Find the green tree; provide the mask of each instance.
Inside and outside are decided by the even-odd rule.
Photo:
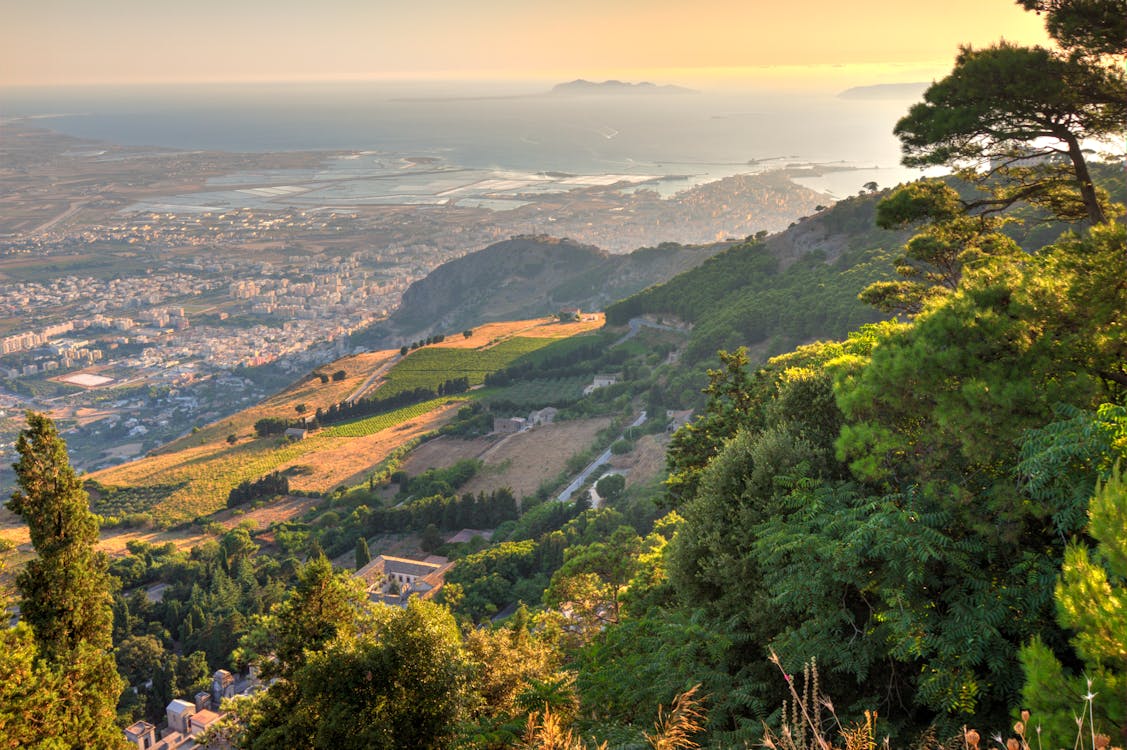
[[[667,452],[666,460],[669,476],[666,482],[667,492],[674,505],[692,498],[696,491],[701,471],[731,437],[754,417],[755,399],[746,347],[740,347],[734,352],[718,351],[722,368],[708,371],[709,384],[703,391],[708,397],[704,413],[675,432]]]
[[[1087,56],[1127,56],[1127,2],[1123,0],[1017,0],[1018,4],[1027,9],[1046,16],[1046,28],[1052,38],[1071,53]]]
[[[334,573],[330,562],[321,554],[308,561],[298,572],[297,585],[288,599],[274,606],[269,614],[256,620],[256,626],[243,642],[246,653],[259,656],[263,676],[291,677],[304,664],[309,655],[318,651],[337,636],[353,634],[358,626],[364,594],[362,585],[348,573]]]
[[[595,488],[599,495],[606,500],[612,502],[620,496],[625,487],[625,478],[620,474],[611,474],[599,479],[596,483]]]
[[[59,672],[51,669],[40,656],[33,632],[27,624],[22,622],[13,627],[0,629],[0,747],[4,750],[19,750],[25,748],[47,749],[68,746],[58,742],[57,729],[66,721],[62,713],[66,707],[61,695],[66,688]],[[9,601],[0,590],[0,612],[7,612]]]
[[[413,598],[404,609],[378,605],[367,618],[362,631],[352,636],[340,634],[292,673],[292,702],[282,711],[270,710],[270,702],[277,700],[279,682],[268,691],[251,719],[245,747],[257,750],[268,748],[326,748],[384,750],[409,747],[424,750],[450,747],[460,721],[467,717],[472,702],[468,687],[473,665],[466,656],[458,627],[446,608]]]
[[[988,181],[992,195],[969,204],[967,208],[994,212],[1021,200],[1047,208],[1057,217],[1069,220],[1087,219],[1093,225],[1107,221],[1106,195],[1101,195],[1092,180],[1084,152],[1084,141],[1122,138],[1127,120],[1127,80],[1119,69],[1092,64],[1078,57],[1063,57],[1040,47],[1026,48],[1002,42],[985,49],[963,48],[957,57],[953,72],[924,92],[924,101],[913,106],[893,130],[902,142],[905,166],[954,166],[965,180],[985,185]]]
[[[443,538],[438,528],[435,524],[431,523],[426,526],[421,534],[420,547],[425,552],[432,553],[438,549],[443,543]]]
[[[65,688],[60,694],[62,717],[52,728],[60,747],[117,747],[121,741],[120,731],[115,724],[117,700],[124,686],[112,657],[112,597],[106,557],[95,550],[99,527],[81,483],[69,463],[65,445],[50,419],[43,414],[28,412],[28,427],[20,433],[16,446],[19,459],[14,465],[18,486],[7,506],[27,522],[37,555],[16,577],[22,618],[31,628],[43,668],[57,674]]]
[[[991,258],[1019,258],[1023,252],[1015,242],[1001,233],[1002,220],[988,215],[967,215],[965,204],[956,190],[941,180],[921,180],[899,188],[877,205],[877,224],[887,230],[925,223],[923,229],[906,243],[903,255],[893,262],[900,280],[875,282],[864,289],[858,297],[884,312],[917,315],[926,305],[957,290],[966,266],[979,265]]]
[[[587,642],[596,636],[606,625],[619,622],[621,618],[621,596],[637,571],[641,540],[631,527],[620,526],[604,541],[570,547],[565,550],[564,564],[552,577],[550,584],[544,595],[545,602],[553,606],[566,605],[571,610],[581,642]]]
[[[1022,650],[1021,657],[1026,676],[1022,699],[1037,710],[1038,721],[1045,723],[1050,741],[1059,744],[1075,732],[1074,715],[1085,715],[1086,723],[1094,719],[1096,731],[1109,733],[1116,727],[1121,737],[1127,736],[1127,717],[1121,697],[1127,688],[1127,480],[1117,468],[1106,482],[1097,487],[1089,508],[1089,533],[1096,543],[1094,550],[1079,542],[1071,543],[1065,554],[1061,576],[1055,590],[1059,624],[1074,634],[1071,643],[1083,666],[1082,674],[1069,674],[1057,656],[1038,638]]]

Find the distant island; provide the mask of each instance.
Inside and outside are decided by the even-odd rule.
[[[582,79],[558,84],[551,89],[551,94],[556,95],[618,94],[694,94],[699,92],[689,88],[673,85],[659,85],[649,82],[642,82],[634,83],[615,80],[608,80],[600,82],[595,82]]]
[[[845,90],[838,94],[838,98],[846,99],[875,100],[919,99],[931,83],[925,82],[911,82],[907,83],[881,84],[853,87]]]

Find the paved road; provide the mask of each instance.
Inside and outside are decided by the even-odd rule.
[[[555,499],[559,502],[566,502],[570,500],[579,487],[585,483],[599,466],[608,462],[612,454],[610,449],[608,448],[582,471]],[[642,411],[640,415],[629,427],[637,427],[641,425],[646,421],[647,415],[646,411]]]

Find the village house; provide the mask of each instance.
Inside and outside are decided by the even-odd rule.
[[[224,716],[224,712],[219,708],[221,700],[241,694],[249,694],[258,689],[261,685],[253,668],[245,679],[240,679],[227,670],[220,669],[214,673],[209,691],[201,691],[195,694],[193,703],[182,699],[174,699],[166,707],[167,725],[157,740],[157,727],[145,721],[136,722],[124,730],[124,737],[129,744],[139,750],[192,750],[206,748],[210,750],[226,750],[230,745],[222,741],[204,746],[199,745],[199,737]]]
[[[593,378],[593,382],[583,389],[583,395],[589,395],[596,390],[613,385],[618,382],[619,375],[615,374],[596,374]]]
[[[527,419],[527,423],[532,426],[552,424],[558,414],[558,409],[550,406],[542,409],[531,412]]]
[[[189,734],[189,724],[191,716],[195,714],[196,708],[194,704],[181,699],[175,699],[170,702],[166,708],[166,715],[168,728],[173,731],[184,735]]]
[[[220,669],[215,672],[212,679],[211,690],[212,705],[219,706],[224,698],[229,698],[235,696],[235,678],[231,673],[224,669]]]

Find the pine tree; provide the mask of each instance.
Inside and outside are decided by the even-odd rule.
[[[1053,652],[1038,639],[1022,650],[1022,662],[1027,678],[1022,698],[1038,712],[1038,723],[1045,723],[1048,739],[1060,744],[1075,732],[1074,716],[1087,714],[1084,734],[1091,735],[1100,732],[1115,733],[1118,746],[1127,734],[1127,715],[1122,698],[1127,682],[1124,656],[1127,652],[1127,527],[1127,479],[1117,467],[1110,478],[1098,486],[1089,506],[1089,533],[1096,542],[1094,550],[1080,542],[1073,542],[1067,549],[1055,593],[1059,623],[1074,634],[1071,643],[1083,667],[1081,674],[1069,674]]]
[[[16,446],[20,459],[14,466],[19,486],[7,506],[27,522],[37,555],[16,578],[23,621],[30,626],[43,667],[55,674],[66,688],[60,694],[64,719],[48,729],[61,747],[115,747],[121,744],[121,734],[115,723],[115,705],[124,685],[117,672],[112,653],[112,599],[105,555],[94,550],[98,537],[98,521],[89,508],[88,498],[68,460],[65,445],[50,419],[42,414],[28,412],[28,428],[21,432]]]

